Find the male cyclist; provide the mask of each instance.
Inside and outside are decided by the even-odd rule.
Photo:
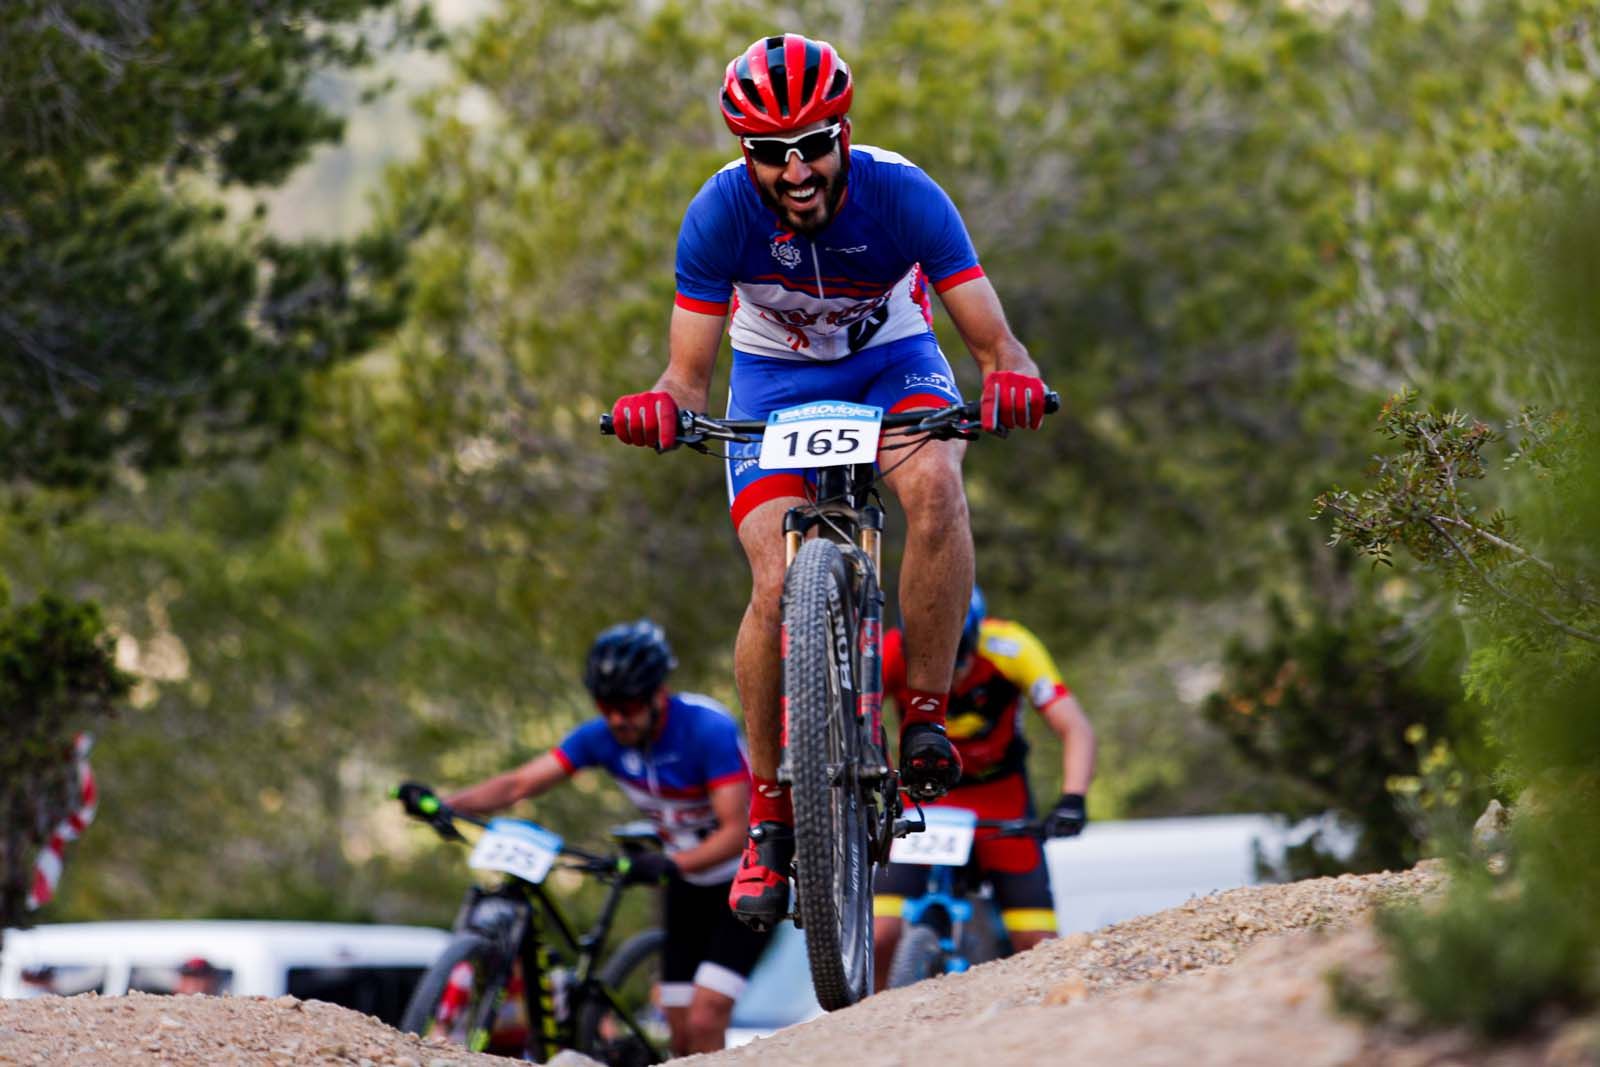
[[[554,749],[517,768],[443,798],[448,807],[470,813],[490,813],[542,793],[588,766],[604,768],[642,812],[653,820],[665,846],[665,853],[646,853],[634,859],[626,877],[642,883],[665,883],[665,937],[659,1002],[667,1014],[675,1056],[721,1049],[734,1004],[764,947],[767,937],[733,920],[725,904],[744,838],[749,801],[749,765],[736,720],[718,703],[703,695],[670,692],[665,680],[677,663],[660,627],[646,619],[610,627],[597,636],[588,656],[584,679],[600,715],[578,726]],[[409,809],[416,786],[407,785],[400,792]]]
[[[723,120],[741,142],[742,155],[709,179],[689,205],[679,235],[668,366],[651,391],[620,397],[611,413],[617,436],[627,444],[672,448],[679,408],[703,411],[725,322],[734,348],[728,417],[763,418],[776,409],[814,400],[860,401],[892,412],[949,406],[962,400],[931,327],[930,286],[940,299],[983,372],[983,428],[1038,427],[1046,394],[1036,365],[1011,331],[953,202],[925,173],[896,153],[851,142],[852,74],[830,44],[791,33],[759,39],[727,66],[720,98]],[[750,735],[754,779],[750,839],[729,899],[734,912],[757,928],[768,928],[788,914],[788,877],[794,852],[792,804],[776,779],[780,755],[780,602],[785,566],[781,528],[784,513],[807,500],[807,481],[797,473],[760,469],[753,447],[731,448],[727,472],[732,519],[752,571],[752,592],[735,648],[736,680]],[[974,565],[968,512],[961,479],[962,441],[932,442],[885,466],[884,480],[903,505],[907,529],[899,589],[910,693],[900,744],[901,780],[918,797],[936,797],[957,780],[961,768],[944,730],[949,678]]]
[[[962,778],[939,803],[973,810],[982,819],[1013,819],[1034,814],[1027,776],[1022,702],[1025,696],[1063,742],[1063,792],[1044,824],[1048,837],[1072,837],[1081,832],[1087,820],[1084,796],[1093,777],[1096,742],[1093,728],[1039,640],[1021,624],[988,617],[983,593],[974,585],[959,646],[948,714],[948,731],[961,757]],[[1021,952],[1056,934],[1053,902],[1042,850],[1033,838],[999,838],[979,829],[974,846],[974,865],[992,886],[1014,951]],[[927,867],[892,863],[878,874],[874,912],[876,981],[882,989],[902,930],[901,911],[905,898],[921,895],[928,883]],[[884,635],[884,691],[902,711],[909,699],[900,631]]]

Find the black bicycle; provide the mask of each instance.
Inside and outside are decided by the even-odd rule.
[[[881,415],[880,410],[846,402],[820,401],[774,412],[767,420],[726,420],[680,411],[678,444],[712,455],[710,442],[762,444],[761,465],[816,469],[815,500],[789,510],[784,522],[787,567],[783,597],[785,722],[779,780],[792,786],[796,837],[794,922],[804,928],[813,985],[820,1006],[829,1011],[853,1004],[871,993],[873,976],[872,886],[874,867],[887,861],[893,838],[914,828],[902,818],[898,775],[889,762],[882,721],[881,651],[883,598],[880,579],[884,513],[877,487],[877,453],[917,449],[930,440],[980,437],[981,421],[977,402],[934,410]],[[1046,396],[1046,413],[1059,409],[1059,398],[1053,391]],[[600,416],[601,433],[613,434],[610,415]]]
[[[401,1030],[424,1036],[436,1035],[469,1049],[543,1062],[568,1047],[613,1067],[633,1067],[665,1061],[669,1035],[665,1017],[655,1003],[664,933],[656,928],[636,934],[607,956],[606,943],[625,888],[630,857],[660,844],[653,829],[634,823],[611,831],[620,853],[605,855],[584,851],[531,821],[499,818],[487,821],[449,808],[431,794],[424,794],[410,812],[448,840],[466,842],[456,825],[459,820],[482,827],[470,860],[472,867],[505,875],[495,888],[470,887],[456,918],[453,937],[416,986],[402,1019]],[[573,869],[607,884],[608,892],[597,919],[588,931],[580,935],[543,888],[544,877],[554,868]]]

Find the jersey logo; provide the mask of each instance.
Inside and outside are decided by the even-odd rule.
[[[644,770],[643,760],[637,752],[631,749],[627,749],[621,755],[621,763],[623,768],[629,775],[636,776],[642,775]]]
[[[774,259],[782,266],[791,269],[799,266],[801,259],[801,252],[792,242],[779,237],[774,237],[769,244],[770,251]]]

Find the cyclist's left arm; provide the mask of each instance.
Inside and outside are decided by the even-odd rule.
[[[981,651],[1029,700],[1063,743],[1063,793],[1085,794],[1092,780],[1097,745],[1094,730],[1077,699],[1064,683],[1053,659],[1036,636],[1019,622],[986,620],[980,633]]]
[[[1039,369],[1019,340],[1013,334],[1006,320],[998,295],[986,276],[979,275],[943,291],[940,298],[966,345],[985,375],[998,371],[1010,371],[1039,378]]]
[[[1093,728],[1075,696],[1069,690],[1038,710],[1063,743],[1063,776],[1062,793],[1086,795],[1093,778],[1097,742]]]
[[[750,789],[747,777],[712,787],[708,796],[717,819],[717,827],[702,841],[693,847],[674,854],[673,861],[681,871],[692,872],[715,866],[739,854],[742,849],[747,832],[749,819]]]

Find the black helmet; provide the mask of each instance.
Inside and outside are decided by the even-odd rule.
[[[597,701],[611,703],[646,698],[654,693],[677,663],[661,627],[647,619],[615,625],[601,632],[589,651],[584,680],[585,685]]]

